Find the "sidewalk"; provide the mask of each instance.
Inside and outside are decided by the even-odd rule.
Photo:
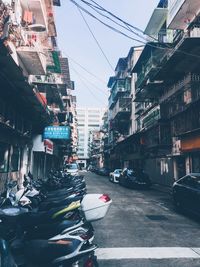
[[[172,187],[168,186],[166,186],[158,184],[153,184],[151,188],[158,191],[172,195]]]

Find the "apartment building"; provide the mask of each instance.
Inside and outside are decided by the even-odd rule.
[[[200,93],[199,88],[200,78],[199,74],[200,36],[200,2],[187,0],[173,0],[169,1],[160,1],[157,7],[154,11],[146,28],[145,33],[154,38],[154,41],[148,42],[144,48],[142,53],[138,61],[134,67],[133,72],[137,72],[136,91],[136,100],[142,101],[142,107],[137,117],[138,132],[140,133],[140,143],[143,149],[142,155],[145,169],[147,170],[154,181],[166,185],[170,185],[178,178],[190,172],[199,172],[200,168],[199,109]]]
[[[89,162],[89,138],[91,133],[96,130],[100,130],[100,127],[102,123],[102,119],[105,112],[105,108],[77,108],[77,112],[78,132],[78,161],[81,167],[86,167]]]
[[[51,167],[59,167],[63,160],[66,146],[70,146],[71,132],[68,115],[70,102],[66,103],[63,98],[70,93],[63,77],[67,74],[61,71],[60,60],[62,57],[57,45],[57,36],[54,15],[54,5],[60,6],[60,1],[44,0],[29,0],[25,1],[21,0],[14,0],[8,1],[0,0],[0,62],[3,67],[0,73],[0,82],[1,86],[0,99],[0,179],[0,190],[3,190],[5,182],[10,179],[17,179],[20,184],[23,180],[23,175],[30,171],[37,177],[43,178]],[[69,72],[66,77],[69,81]]]
[[[109,151],[107,151],[107,155],[110,155],[110,169],[121,168],[131,164],[131,158],[130,154],[131,152],[130,137],[134,133],[136,129],[135,114],[135,108],[136,104],[133,100],[135,96],[135,75],[132,75],[132,69],[134,65],[142,51],[142,47],[132,47],[129,51],[127,57],[121,58],[119,59],[115,69],[115,76],[110,77],[108,83],[108,88],[110,88],[109,104],[108,117],[109,124],[108,125],[108,135]]]

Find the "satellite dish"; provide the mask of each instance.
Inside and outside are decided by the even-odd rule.
[[[38,32],[42,32],[46,31],[46,27],[42,24],[31,24],[33,25],[28,25],[28,29],[31,31]]]

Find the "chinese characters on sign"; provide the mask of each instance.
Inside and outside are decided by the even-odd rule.
[[[70,127],[66,126],[49,126],[45,128],[43,136],[43,139],[62,139],[69,140],[70,138]]]

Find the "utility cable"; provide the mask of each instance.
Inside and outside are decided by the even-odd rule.
[[[79,0],[91,6],[93,6],[93,7],[105,12],[108,14],[121,22],[126,25],[127,28],[130,29],[132,28],[137,31],[141,33],[146,35],[151,38],[158,41],[156,38],[154,38],[150,35],[144,33],[144,31],[137,27],[123,20],[114,14],[103,7],[93,0],[89,0],[96,5],[97,6],[95,6],[88,2],[84,0]]]
[[[100,8],[96,9],[95,6],[84,0],[80,0],[83,2],[96,12],[100,15],[111,21],[117,25],[128,31],[129,31],[135,35],[146,41],[146,38],[140,34],[134,31],[133,31],[131,27],[125,24],[125,26],[117,22],[113,19],[99,11],[99,9],[101,10]],[[157,39],[152,37],[153,36],[149,36],[150,38],[156,40],[157,42]]]
[[[146,42],[144,42],[138,39],[132,37],[113,27],[106,23],[101,20],[94,15],[78,4],[73,0],[70,0],[71,2],[77,6],[83,11],[95,19],[101,23],[105,26],[118,33],[121,34],[126,37],[134,41],[141,43],[146,44]]]
[[[79,79],[88,90],[93,97],[97,102],[99,102],[105,106],[105,103],[103,101],[96,97],[96,96],[92,91],[91,89],[90,91],[90,89],[83,79],[80,77],[80,73],[72,67],[71,68],[77,75]]]
[[[102,48],[100,44],[96,38],[90,27],[88,23],[83,15],[83,14],[79,7],[77,7],[79,11],[81,16],[85,23],[88,29],[96,43],[100,50],[106,60],[108,64],[112,70],[113,72],[114,70],[114,69],[108,58]]]
[[[84,80],[92,85],[92,87],[96,89],[104,95],[108,93],[106,91],[102,89],[97,86],[95,85],[97,84],[95,84],[79,73],[79,76],[83,78],[81,79],[85,79]]]
[[[95,88],[103,94],[105,94],[103,95],[107,94],[107,92],[101,88],[99,87],[94,83],[89,80],[85,77],[79,73],[80,77],[81,76],[89,83]],[[63,51],[64,56],[68,58],[74,62],[76,64],[81,67],[89,74],[93,76],[97,79],[98,77],[90,72],[90,71],[87,70],[81,65],[75,61],[64,52]],[[106,83],[107,82],[102,82],[104,81],[99,78],[98,80],[100,80],[104,85],[105,87]]]
[[[69,0],[77,6],[79,6],[80,9],[85,12],[92,17],[101,23],[105,26],[118,33],[132,40],[143,44],[144,45],[145,45],[156,48],[162,50],[166,50],[167,44],[166,47],[157,46],[140,40],[132,37],[113,27],[104,22],[88,11],[84,8],[78,4],[73,0]],[[200,55],[198,55],[190,53],[183,51],[182,51],[179,49],[169,48],[167,48],[173,52],[174,51],[175,51],[179,52],[183,54],[197,58],[200,58]]]
[[[102,79],[90,71],[82,65],[79,63],[74,59],[68,55],[64,52],[63,53],[64,55],[77,65],[81,68],[86,72],[95,78],[103,84],[106,85],[107,83]]]

